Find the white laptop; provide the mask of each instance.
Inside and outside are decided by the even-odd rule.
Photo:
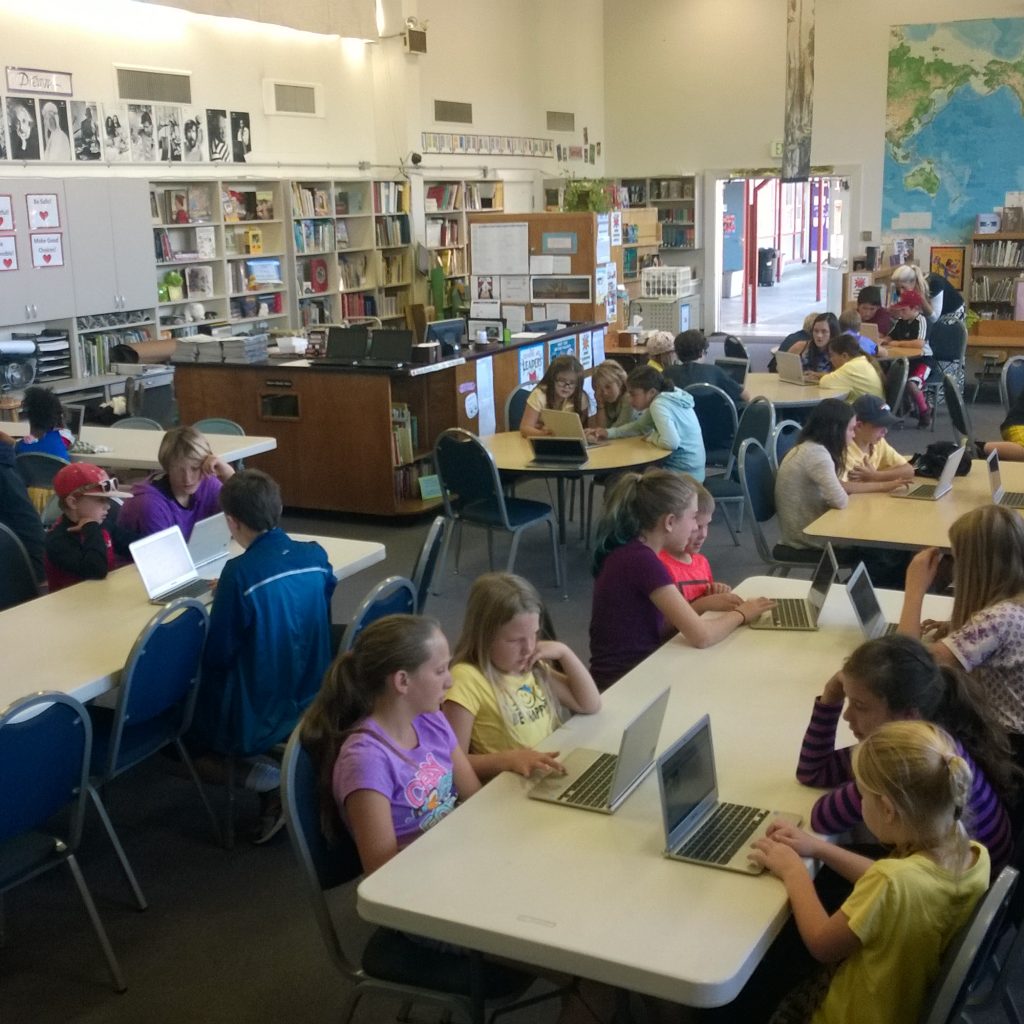
[[[897,630],[897,624],[887,622],[876,595],[874,587],[863,561],[855,569],[846,583],[846,588],[855,616],[866,639],[871,640],[894,634]]]
[[[818,386],[817,381],[805,379],[801,355],[795,353],[778,351],[775,357],[779,379],[784,382],[801,386]]]
[[[542,413],[542,424],[553,431],[552,436],[558,438],[572,438],[582,440],[587,447],[595,447],[605,445],[608,441],[590,441],[586,436],[581,418],[576,412],[569,410],[551,410],[545,409]]]
[[[209,603],[213,594],[211,581],[199,578],[179,526],[175,525],[131,543],[129,548],[152,604],[165,605],[178,598],[191,597]]]
[[[818,620],[830,588],[837,576],[839,567],[831,545],[827,543],[812,578],[807,596],[803,598],[775,598],[775,607],[768,610],[748,625],[755,629],[792,630],[812,631],[818,629]]]
[[[1002,486],[998,452],[993,450],[986,458],[988,464],[989,480],[992,499],[994,504],[1017,509],[1024,508],[1024,492],[1006,492]]]
[[[225,515],[220,513],[196,522],[187,545],[194,566],[201,576],[208,579],[218,578],[222,569],[230,554],[231,537]]]
[[[776,812],[772,810],[722,802],[718,800],[717,776],[709,716],[705,715],[682,737],[658,758],[657,769],[665,838],[665,857],[750,874],[760,874],[764,869],[748,860],[749,846],[765,834],[772,821],[785,820],[800,825],[801,815]]]
[[[890,492],[890,496],[900,498],[911,498],[927,500],[938,500],[952,489],[953,481],[966,449],[966,445],[961,445],[948,456],[937,483],[917,483],[910,485],[908,490],[899,489]]]
[[[535,786],[528,793],[531,798],[607,814],[614,813],[643,780],[654,765],[654,757],[670,692],[667,687],[633,719],[623,732],[618,755],[582,748],[575,749],[562,759],[567,775],[550,774]]]

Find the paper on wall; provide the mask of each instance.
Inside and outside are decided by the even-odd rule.
[[[500,319],[501,315],[501,304],[500,300],[472,300],[470,310],[470,317],[474,319]]]
[[[554,319],[561,323],[568,322],[571,318],[570,307],[570,303],[548,303],[545,308],[546,312],[544,319]]]
[[[592,332],[588,331],[584,331],[579,333],[578,355],[578,359],[585,370],[593,368]]]
[[[539,382],[544,373],[544,348],[543,344],[525,346],[519,349],[519,385]]]
[[[500,298],[507,303],[512,302],[529,303],[529,275],[511,275],[502,277],[500,287]]]
[[[556,274],[571,274],[572,269],[570,256],[551,256],[551,273]]]
[[[549,275],[554,273],[554,261],[555,257],[548,255],[531,255],[529,261],[529,266],[530,274],[534,276],[541,275]]]
[[[471,297],[475,300],[501,300],[501,286],[502,278],[491,275],[471,275]]]
[[[513,334],[520,332],[524,329],[526,318],[526,306],[512,305],[505,303],[503,309],[507,329]]]
[[[591,331],[591,344],[593,365],[596,366],[606,358],[605,349],[605,328],[598,328]]]
[[[604,265],[598,265],[595,271],[595,295],[594,297],[596,302],[604,302],[608,291],[607,284],[607,271]]]
[[[611,258],[611,251],[610,218],[609,214],[597,214],[596,248],[596,263],[600,264],[609,262]]]
[[[610,231],[610,240],[612,246],[622,246],[622,214],[620,210],[616,210],[611,212]]]
[[[524,223],[472,223],[471,228],[472,273],[478,275],[525,274],[529,272],[529,252],[528,225]]]
[[[494,394],[493,357],[487,356],[476,361],[476,391],[478,402],[478,412],[479,420],[477,426],[477,431],[480,436],[496,433],[496,423]]]

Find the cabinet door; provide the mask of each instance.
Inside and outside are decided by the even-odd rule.
[[[129,310],[153,307],[156,302],[156,273],[148,184],[145,180],[109,179],[108,184],[114,261],[116,268],[117,292],[123,299],[123,308]]]
[[[75,308],[71,264],[71,243],[64,186],[60,179],[26,179],[18,184],[22,195],[18,203],[19,226],[18,232],[24,241],[25,260],[21,265],[27,270],[28,300],[33,306],[33,322],[72,317]],[[52,221],[40,226],[37,233],[48,234],[59,234],[62,264],[52,259],[32,267],[33,235],[28,218],[28,198],[39,194],[56,196],[60,223],[58,228],[51,227]]]
[[[117,300],[118,292],[110,201],[107,179],[70,178],[65,181],[68,231],[73,256],[65,255],[66,263],[69,259],[73,272],[73,289],[75,310],[80,316],[114,311],[119,308]]]

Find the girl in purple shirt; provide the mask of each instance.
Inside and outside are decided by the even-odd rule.
[[[337,835],[340,819],[352,834],[366,875],[371,873],[453,810],[458,799],[475,794],[481,784],[439,707],[451,685],[449,646],[435,619],[396,614],[374,622],[360,633],[352,649],[339,657],[326,672],[322,688],[302,723],[303,741],[320,766],[322,819],[326,835]]]
[[[703,648],[712,645],[773,606],[773,602],[763,597],[745,601],[726,613],[704,619],[684,598],[657,555],[668,538],[677,535],[688,539],[697,527],[697,484],[690,476],[658,468],[646,473],[624,473],[607,498],[598,528],[594,559],[595,580],[590,628],[591,674],[601,690],[608,687],[641,662],[678,630],[692,646]]]
[[[834,787],[814,804],[810,822],[812,829],[825,835],[846,832],[863,820],[861,799],[852,772],[853,747],[835,748],[836,729],[845,698],[847,706],[843,715],[859,743],[886,722],[905,719],[924,719],[940,726],[951,734],[973,777],[965,821],[970,836],[988,848],[995,872],[1008,862],[1012,844],[1011,823],[1003,802],[1012,786],[1014,773],[1008,737],[991,715],[969,678],[947,667],[939,667],[925,646],[913,638],[895,635],[863,643],[828,682],[814,707],[801,750],[796,776],[805,786]]]

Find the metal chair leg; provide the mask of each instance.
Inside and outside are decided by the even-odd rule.
[[[506,572],[511,574],[514,570],[515,563],[519,542],[522,530],[517,530],[512,533],[510,548],[506,566]],[[491,532],[488,530],[488,537],[491,538]],[[491,567],[493,572],[493,560]]]
[[[740,542],[738,538],[732,522],[727,510],[726,504],[722,503],[721,506],[722,516],[735,546],[740,546]]]
[[[231,757],[226,757],[226,777],[225,781],[226,793],[226,802],[225,819],[223,831],[225,849],[233,849],[235,838],[235,804],[236,800],[235,785],[235,759]]]
[[[71,872],[91,922],[98,941],[104,954],[113,983],[115,991],[122,994],[127,988],[121,970],[95,906],[94,902],[73,854],[68,854],[66,861]]]
[[[198,791],[213,830],[215,842],[221,845],[224,841],[216,815],[192,760],[180,738],[175,740],[176,747],[192,778]]]
[[[117,857],[126,880],[131,890],[140,911],[147,909],[148,904],[138,882],[121,843],[117,836],[99,793],[93,785],[89,784],[87,789]]]

